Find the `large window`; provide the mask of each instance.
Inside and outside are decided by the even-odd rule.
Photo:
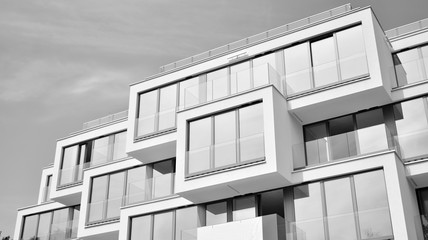
[[[59,181],[59,186],[71,184],[82,180],[83,176],[83,169],[88,167],[97,165],[119,159],[127,157],[125,149],[126,143],[126,131],[117,133],[84,142],[64,148],[63,153]]]
[[[177,84],[174,84],[147,92],[139,94],[139,105],[136,138],[141,137],[155,133],[168,130],[175,127],[176,123],[176,113],[178,101],[178,91]]]
[[[50,201],[50,192],[52,179],[52,175],[48,175],[46,179],[46,182],[44,187],[43,190],[42,202],[45,202]]]
[[[417,192],[419,207],[421,219],[422,227],[423,232],[424,240],[428,240],[428,188],[421,188],[423,189],[418,189]]]
[[[397,53],[393,56],[397,80],[396,85],[401,86],[421,81],[428,79],[428,46],[422,46],[424,47],[415,48]]]
[[[73,207],[65,208],[42,213],[23,217],[23,226],[20,239],[23,240],[62,240],[75,238],[77,235],[77,225],[79,217],[80,206]]]
[[[353,175],[353,176],[307,184],[293,187],[293,202],[288,202],[289,206],[294,206],[294,220],[288,233],[296,240],[312,240],[327,239],[331,240],[362,239],[387,239],[392,238],[392,230],[383,171],[380,170]]]
[[[304,134],[305,142],[301,150],[299,144],[295,146],[294,151],[304,150],[305,157],[295,158],[295,168],[320,164],[349,157],[365,154],[388,149],[392,146],[391,140],[392,136],[391,132],[385,123],[384,116],[384,109],[378,108],[372,110],[336,118],[321,122],[304,126]]]
[[[340,31],[284,49],[287,94],[293,94],[319,87],[334,84],[340,81],[344,81],[358,78],[368,74],[368,69],[363,34],[361,25]]]
[[[240,164],[264,159],[264,149],[263,112],[262,103],[259,103],[240,108],[236,110],[223,113],[189,122],[187,169],[187,174],[193,174],[208,171],[215,169],[224,168]]]
[[[89,224],[116,218],[119,217],[121,206],[140,202],[171,195],[173,193],[174,165],[174,159],[146,165],[107,175],[96,177],[92,179],[89,203],[88,217],[87,221]]]

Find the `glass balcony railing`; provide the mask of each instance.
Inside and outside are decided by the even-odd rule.
[[[127,205],[146,201],[171,195],[174,193],[174,182],[175,172],[167,174],[148,179],[133,181],[127,183],[127,193],[124,197],[124,204]]]
[[[101,201],[94,202],[90,203],[88,203],[88,220],[87,224],[91,224],[105,221],[112,220],[119,218],[120,214],[120,207],[124,206],[123,201],[123,197],[118,197],[120,198],[113,198]]]
[[[428,63],[428,58],[421,58],[417,59],[414,59],[414,60],[395,65],[395,69],[397,80],[397,86],[399,87],[414,83],[416,83],[427,79],[425,66],[426,65],[423,64]],[[428,65],[428,64],[426,64],[427,67]]]
[[[59,175],[59,182],[58,186],[64,186],[72,184],[79,182],[83,180],[83,170],[89,167],[90,167],[90,163],[86,163],[78,165],[77,165],[71,168],[61,169],[60,168]]]
[[[36,236],[26,239],[20,239],[23,240],[46,240],[50,239],[59,240],[67,240],[76,238],[77,234],[77,222],[69,221],[65,221],[67,222],[60,222],[52,224],[49,225],[50,233],[38,234],[40,235]]]
[[[356,212],[339,214],[316,218],[299,220],[300,221],[286,222],[287,228],[286,239],[304,240],[309,239],[324,239],[324,236],[328,235],[333,239],[342,239],[349,236],[352,239],[357,239],[357,235],[361,235],[361,239],[392,239],[392,228],[390,218],[389,208],[384,207],[374,209],[364,210]],[[358,223],[359,227],[357,229],[355,219],[358,219]],[[359,228],[360,233],[356,234]],[[328,230],[328,234],[324,233]]]
[[[154,134],[157,132],[164,131],[176,127],[176,116],[177,108],[171,108],[169,109],[163,110],[157,113],[145,116],[141,116],[137,119],[136,124],[137,134],[137,138],[147,135]]]
[[[389,30],[388,30],[384,33],[386,34],[388,38],[393,38],[401,35],[406,34],[413,32],[418,31],[425,28],[428,28],[428,18],[426,19],[421,20],[408,24]]]
[[[270,64],[266,63],[239,71],[216,79],[212,79],[205,82],[190,86],[184,89],[184,103],[178,108],[184,109],[223,98],[259,87],[271,84],[275,86],[277,90],[283,94],[283,89],[280,75]],[[226,89],[223,87],[227,85]],[[220,84],[217,87],[216,84]]]
[[[87,122],[83,123],[83,130],[95,127],[101,125],[116,121],[117,120],[126,118],[128,115],[128,110],[126,110],[121,112],[113,114]]]
[[[263,159],[265,156],[264,141],[264,133],[259,133],[253,135],[244,137],[230,141],[207,146],[200,148],[187,151],[187,158],[188,174],[201,173],[235,166],[253,161],[257,161]]]
[[[354,131],[318,139],[299,144],[293,145],[293,159],[294,169],[299,169],[308,166],[312,166],[356,156],[392,149],[396,150],[400,154],[397,138],[393,136],[389,130],[384,124],[374,126],[365,128]]]

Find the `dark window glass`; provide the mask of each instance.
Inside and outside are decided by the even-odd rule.
[[[237,221],[246,219],[255,218],[256,216],[256,206],[254,194],[250,196],[247,196],[234,199],[233,206],[233,221]]]
[[[153,164],[153,187],[152,185],[153,191],[153,198],[156,198],[171,195],[173,192],[173,188],[172,184],[173,184],[174,162],[171,160],[167,160],[169,161],[165,161]]]
[[[228,219],[227,218],[227,203],[228,202],[224,201],[222,202],[214,203],[206,205],[206,225],[209,226],[224,223],[226,223]]]
[[[328,149],[329,149],[327,137],[328,136],[326,123],[325,122],[321,123],[318,123],[306,126],[305,126],[304,130],[305,144],[306,153],[307,165],[312,165],[326,162],[329,160]]]
[[[263,216],[272,214],[276,214],[282,217],[284,217],[284,199],[283,190],[281,189],[279,190],[275,190],[261,193],[260,196],[259,210],[261,215]]]

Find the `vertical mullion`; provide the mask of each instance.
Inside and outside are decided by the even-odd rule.
[[[334,33],[333,35],[334,47],[335,51],[336,65],[336,69],[338,76],[338,80],[339,82],[343,80],[341,74],[340,66],[339,55],[338,45],[337,38],[337,33]]]
[[[211,159],[210,160],[210,168],[213,169],[215,168],[215,116],[211,116],[210,119],[211,119],[210,124],[211,122],[211,140],[210,155]]]
[[[51,234],[53,222],[54,211],[51,212],[51,213],[49,225],[48,234],[48,240],[51,238]]]
[[[111,134],[113,135],[110,135],[108,139],[107,154],[107,162],[109,162],[113,160],[115,159],[113,159],[114,153],[114,146],[116,139],[116,138],[115,134]]]
[[[239,109],[235,111],[235,133],[236,135],[235,139],[236,147],[235,145],[236,153],[236,162],[239,163],[241,162],[240,145],[240,118]]]
[[[315,79],[313,67],[314,67],[313,64],[312,47],[312,43],[308,41],[306,45],[308,56],[309,54],[309,69],[310,75],[309,73],[310,79],[310,84],[311,89],[315,87]]]
[[[108,198],[109,194],[110,179],[111,175],[109,174],[108,173],[107,177],[106,192],[103,205],[103,209],[102,218],[103,220],[107,218],[108,203],[109,197]]]
[[[418,56],[420,60],[419,62],[418,60],[418,64],[421,68],[422,75],[422,79],[420,80],[424,80],[428,79],[428,75],[427,71],[428,69],[425,68],[424,59],[422,52],[422,48],[420,46],[417,50],[418,52]]]
[[[357,202],[355,185],[353,176],[351,176],[350,179],[351,191],[353,206],[354,215],[356,231],[357,235],[357,239],[362,239],[361,237],[361,233],[359,221],[359,216]]]
[[[352,114],[353,123],[354,127],[354,133],[355,143],[356,151],[356,155],[360,155],[361,153],[360,145],[359,142],[358,129],[358,125],[357,121],[356,114]]]
[[[321,197],[322,207],[323,219],[324,231],[324,235],[325,239],[330,239],[329,236],[328,219],[327,207],[325,191],[324,182],[320,182]]]
[[[35,234],[36,239],[38,239],[38,233],[40,221],[40,214],[37,214],[37,222],[35,231],[34,235]]]
[[[249,63],[249,67],[250,83],[250,89],[253,89],[254,87],[254,64],[252,59],[248,61]]]
[[[155,125],[154,128],[154,132],[160,131],[159,130],[159,119],[160,109],[161,93],[161,89],[163,88],[160,88],[154,91],[158,92],[157,93],[157,98],[156,105],[157,103],[154,122]]]

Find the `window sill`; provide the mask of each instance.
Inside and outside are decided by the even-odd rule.
[[[342,80],[337,82],[322,86],[313,88],[299,92],[290,94],[287,94],[287,100],[290,100],[302,97],[309,95],[327,90],[336,88],[341,86],[350,84],[356,82],[366,80],[370,78],[370,74],[366,74],[362,75],[345,80]]]
[[[263,158],[259,158],[243,162],[232,164],[217,168],[207,170],[194,173],[185,175],[185,181],[203,177],[218,174],[224,172],[231,171],[251,166],[265,163],[266,161],[265,157],[261,157]]]
[[[100,220],[89,222],[88,221],[85,225],[85,228],[94,227],[102,225],[104,225],[112,223],[116,223],[120,222],[120,217],[115,217],[111,218]]]
[[[169,128],[164,130],[151,133],[135,137],[134,139],[134,143],[142,141],[148,139],[164,135],[171,133],[176,131],[176,126],[175,126],[171,128]]]

